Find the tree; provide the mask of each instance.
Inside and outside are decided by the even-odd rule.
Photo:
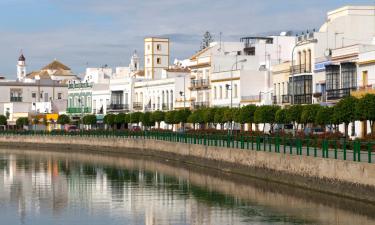
[[[172,125],[172,131],[175,123],[176,124],[179,122],[176,122],[176,115],[175,117],[176,111],[174,110],[172,111],[168,111],[165,115],[165,122],[168,124]]]
[[[348,127],[350,122],[354,122],[358,117],[357,113],[355,109],[357,108],[357,104],[358,100],[352,96],[348,96],[340,100],[335,107],[334,113],[334,117],[336,118],[339,123],[344,123],[345,129],[345,137],[349,136],[348,135]]]
[[[371,134],[374,135],[374,131],[375,111],[375,95],[371,94],[366,94],[365,96],[358,100],[356,107],[356,113],[358,117],[358,119],[362,121],[367,121],[367,119],[370,123]]]
[[[0,115],[0,125],[4,125],[2,126],[7,125],[7,117],[3,115]]]
[[[123,126],[125,123],[125,115],[124,113],[120,113],[116,115],[115,115],[114,119],[114,123],[118,125],[120,125],[120,127],[124,127]]]
[[[175,121],[178,123],[182,123],[182,127],[184,128],[185,127],[185,123],[187,122],[190,115],[191,115],[191,111],[188,109],[184,109],[176,111],[175,116]]]
[[[277,106],[264,105],[257,108],[254,114],[254,118],[257,123],[263,123],[263,133],[265,129],[265,124],[268,123],[270,124],[270,132],[272,132],[275,121],[275,117],[276,113],[280,108],[281,107]]]
[[[275,117],[275,122],[281,124],[287,124],[291,122],[288,120],[287,113],[287,109],[280,109],[276,112]]]
[[[135,113],[131,113],[130,116],[130,123],[135,123],[139,124],[138,123],[142,121],[140,121],[141,115],[144,113],[140,112],[133,112]]]
[[[157,121],[158,127],[159,128],[160,128],[160,124],[163,120],[164,122],[165,113],[161,111],[156,111],[152,113],[152,118],[156,123]]]
[[[113,129],[114,128],[113,126],[115,123],[115,115],[113,114],[108,114],[104,116],[103,120],[104,124],[106,124],[108,127]]]
[[[88,125],[95,125],[97,123],[97,119],[95,115],[87,115],[85,116],[84,116],[82,120],[83,124]]]
[[[222,131],[224,128],[225,121],[224,120],[224,113],[226,109],[227,108],[217,108],[215,111],[214,119],[214,123],[219,124],[220,124],[220,127]]]
[[[237,112],[237,113],[235,117],[235,122],[240,123],[241,125],[241,130],[243,130],[243,128],[244,124],[249,123],[249,127],[251,131],[252,127],[252,123],[254,123],[254,114],[257,108],[257,106],[255,105],[247,105],[243,107]]]
[[[320,108],[317,113],[315,119],[315,123],[320,125],[323,129],[324,128],[328,125],[332,125],[333,123],[333,108],[331,107],[320,107]]]
[[[24,126],[28,126],[29,124],[29,119],[26,117],[21,117],[17,119],[16,122],[16,126],[19,128],[23,128]]]
[[[67,115],[63,114],[58,116],[57,123],[64,126],[65,125],[70,123],[70,117]]]
[[[208,127],[211,128],[211,124],[216,122],[214,120],[216,110],[218,109],[216,108],[206,108],[204,109],[203,110],[202,115],[204,123],[208,124]]]
[[[293,123],[293,126],[297,132],[298,129],[299,127],[300,126],[298,125],[302,123],[301,121],[301,117],[303,109],[303,106],[301,105],[292,105],[291,107],[287,109],[287,119]]]
[[[316,116],[318,112],[321,107],[320,105],[314,104],[310,104],[312,105],[307,105],[303,107],[303,110],[301,116],[301,122],[305,124],[314,124],[316,119]]]
[[[210,32],[208,31],[206,31],[203,36],[203,39],[201,43],[201,50],[202,50],[210,46],[210,42],[211,44],[214,40]]]
[[[147,128],[155,125],[155,121],[153,120],[152,113],[150,112],[145,112],[147,113],[143,113],[140,117],[140,121],[143,123],[141,124]]]

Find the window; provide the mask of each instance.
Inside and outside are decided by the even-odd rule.
[[[340,87],[340,78],[339,74],[340,70],[339,66],[335,65],[330,65],[326,66],[326,84],[327,90],[332,90],[339,89]]]
[[[62,93],[58,93],[58,99],[62,99]]]
[[[356,77],[356,65],[353,63],[345,63],[341,64],[341,71],[342,83],[342,88],[354,88],[357,86]]]
[[[234,86],[234,98],[237,98],[238,96],[238,87],[236,83]]]
[[[161,51],[161,44],[157,44],[157,50],[160,51]]]
[[[215,85],[214,90],[214,99],[217,99],[217,89]]]
[[[147,58],[147,64],[150,64],[150,58]]]
[[[157,60],[157,64],[161,64],[161,58],[158,57]]]
[[[220,93],[220,99],[222,99],[222,86],[220,86],[220,90],[219,95]]]
[[[226,88],[225,91],[225,98],[229,98],[228,89],[230,88]]]
[[[150,50],[150,44],[148,44],[147,47],[148,50]]]
[[[36,93],[34,91],[32,94],[32,98],[36,98]]]

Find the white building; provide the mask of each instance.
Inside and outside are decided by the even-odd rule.
[[[159,38],[151,37],[144,39],[144,53],[145,51],[144,59],[145,79],[160,79],[163,69],[169,69],[169,38]]]

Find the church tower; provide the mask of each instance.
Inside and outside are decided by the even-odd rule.
[[[17,69],[17,78],[19,81],[23,81],[25,79],[26,75],[26,60],[22,52],[21,53],[21,54],[18,60]]]
[[[162,70],[164,69],[168,69],[169,67],[169,39],[167,38],[154,38],[150,37],[152,38],[145,38],[144,42],[145,46],[144,66],[145,70],[145,78],[150,79],[160,79],[162,75]]]
[[[131,72],[135,72],[139,70],[140,66],[140,60],[137,54],[137,51],[134,51],[133,56],[132,54],[130,65],[129,64],[130,70]]]

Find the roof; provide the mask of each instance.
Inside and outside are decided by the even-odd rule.
[[[25,58],[23,54],[21,54],[18,60],[19,61],[25,61]]]
[[[70,68],[60,62],[56,60],[55,60],[43,68],[41,69],[44,70],[71,70]]]
[[[51,79],[51,78],[47,71],[43,70],[45,71],[34,71],[26,75],[26,77],[30,79],[35,79],[38,75],[40,79]]]
[[[196,59],[196,58],[208,50],[212,48],[212,45],[211,47],[207,47],[207,48],[201,50],[195,54],[189,59],[193,60]]]
[[[136,71],[135,74],[137,76],[144,76],[145,72],[144,74],[144,70],[138,70],[140,71]]]

